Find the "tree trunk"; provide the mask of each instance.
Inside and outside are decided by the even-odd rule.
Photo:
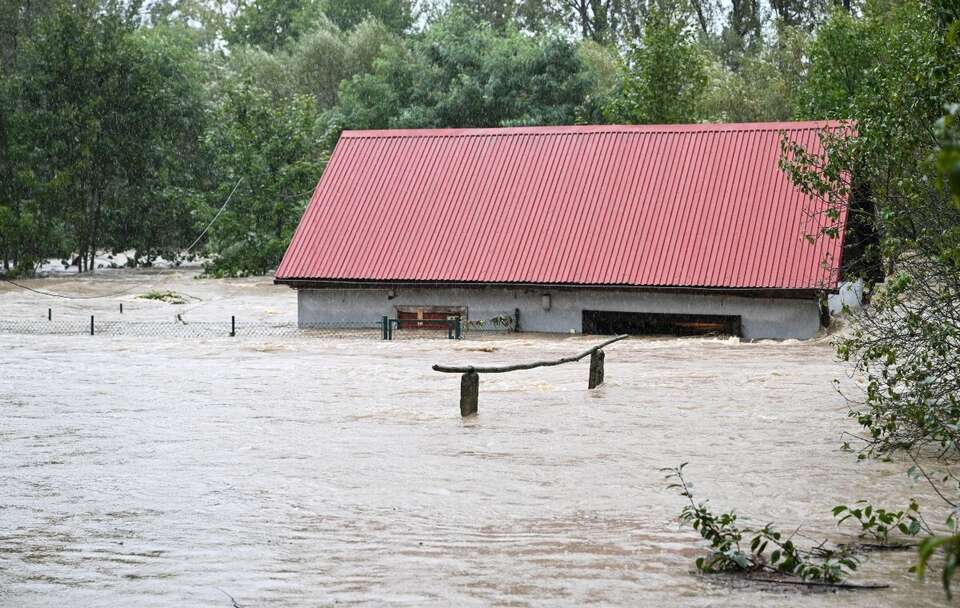
[[[695,10],[699,26],[704,35],[708,34],[708,29],[709,25],[702,5],[703,0],[692,0],[692,4]]]
[[[93,194],[93,205],[91,211],[89,245],[89,272],[95,271],[95,258],[97,250],[98,240],[98,234],[101,216],[102,200],[102,188],[96,187]]]
[[[592,34],[590,18],[587,4],[588,0],[579,0],[574,3],[574,7],[579,15],[583,39],[590,38]]]
[[[608,7],[604,5],[603,0],[590,0],[590,3],[593,15],[593,38],[596,42],[605,43],[609,37],[609,22]]]

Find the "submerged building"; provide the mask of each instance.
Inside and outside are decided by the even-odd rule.
[[[784,137],[817,153],[822,131],[841,128],[834,122],[638,126],[577,126],[476,129],[344,131],[274,278],[298,290],[299,324],[365,322],[382,318],[433,319],[457,316],[467,323],[496,323],[508,317],[524,331],[578,333],[692,333],[716,331],[752,338],[811,338],[822,325],[824,295],[837,292],[844,217],[840,215],[839,238],[814,238],[826,224],[824,201],[802,194],[778,166]]]

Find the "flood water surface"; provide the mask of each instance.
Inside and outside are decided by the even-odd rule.
[[[606,349],[606,384],[588,392],[586,363],[481,377],[479,417],[461,420],[458,408],[459,376],[431,371],[432,363],[498,364],[565,356],[597,342],[589,338],[516,335],[489,339],[381,341],[342,338],[196,339],[0,335],[0,458],[0,606],[312,606],[337,604],[466,606],[649,605],[672,606],[936,606],[944,603],[936,579],[921,584],[907,571],[912,553],[869,554],[853,581],[890,583],[886,591],[826,594],[726,584],[691,572],[704,547],[697,534],[676,524],[684,500],[666,486],[661,468],[685,462],[696,495],[759,526],[770,521],[815,538],[848,539],[852,528],[837,529],[829,512],[834,505],[863,498],[900,509],[913,496],[935,506],[925,486],[907,481],[904,463],[861,462],[841,449],[841,432],[856,430],[831,380],[844,377],[828,341],[746,344],[722,339],[629,339]],[[24,310],[25,303],[4,292],[8,310]],[[276,308],[289,310],[291,294],[284,290]]]

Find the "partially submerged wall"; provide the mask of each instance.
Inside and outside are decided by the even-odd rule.
[[[395,317],[399,307],[451,306],[465,308],[468,321],[487,320],[503,315],[510,315],[519,308],[521,330],[539,332],[581,333],[583,310],[702,315],[736,315],[741,317],[743,338],[748,339],[805,339],[814,336],[819,329],[819,303],[814,299],[796,299],[609,289],[564,288],[445,287],[351,288],[300,289],[298,293],[298,317],[300,324],[376,321],[383,316]]]

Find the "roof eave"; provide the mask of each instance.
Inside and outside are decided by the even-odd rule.
[[[614,289],[634,291],[651,291],[671,293],[690,293],[736,295],[765,295],[814,297],[822,293],[838,293],[838,286],[809,287],[741,286],[651,285],[563,283],[514,282],[449,281],[443,280],[411,280],[295,278],[287,277],[274,279],[275,284],[288,286],[295,289],[386,288],[414,287],[419,288],[453,288],[486,287],[528,289]]]

